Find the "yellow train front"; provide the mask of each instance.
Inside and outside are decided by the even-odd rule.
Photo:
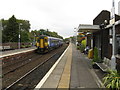
[[[42,36],[36,37],[36,42],[37,52],[40,53],[44,53],[54,49],[54,48],[58,48],[58,47],[62,46],[63,42],[63,40],[58,38],[52,37],[41,35]]]

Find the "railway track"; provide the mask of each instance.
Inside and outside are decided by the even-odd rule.
[[[3,77],[8,74],[15,71],[16,70],[31,62],[32,62],[33,59],[31,58],[36,56],[37,55],[33,54],[32,56],[26,58],[11,64],[2,68],[3,71],[5,71],[1,74],[3,74]],[[39,57],[38,55],[36,59],[39,58],[43,57],[42,56],[41,54]]]
[[[30,87],[30,85],[28,85],[27,83],[25,84],[26,80],[29,81],[28,77],[30,77],[30,79],[34,78],[34,74],[37,72],[37,74],[40,69],[41,69],[41,67],[44,67],[45,63],[47,63],[50,59],[53,58],[55,55],[59,53],[55,53],[54,55],[45,60],[44,62],[41,63],[31,70],[19,79],[10,85],[4,90],[13,89],[13,90],[26,90],[26,89],[29,89],[30,90],[30,89],[33,89],[34,87],[37,84],[33,85],[33,88],[32,87]],[[41,75],[44,76],[44,75]],[[44,73],[45,74],[45,73]],[[27,78],[27,79],[26,79]],[[38,78],[37,78],[38,79]],[[39,81],[39,80],[38,81]]]
[[[8,67],[17,63],[24,60],[25,59],[30,58],[32,58],[30,57],[35,55],[34,51],[35,50],[23,53],[12,55],[5,57],[2,58],[2,65],[3,69],[4,67]]]
[[[59,48],[55,50],[54,50],[50,53],[43,55],[40,56],[40,55],[33,57],[34,59],[32,60],[31,58],[30,62],[27,57],[26,59],[28,60],[26,63],[24,60],[24,64],[17,67],[13,69],[8,72],[5,73],[4,71],[3,82],[3,90],[5,89],[6,90],[8,89],[13,90],[27,90],[25,89],[29,88],[28,90],[32,89],[31,88],[33,89],[40,80],[41,78],[42,80],[42,78],[52,66],[55,62],[59,56],[60,56],[67,46],[65,46],[60,48]],[[18,76],[16,79],[17,73],[19,75]],[[38,63],[33,65],[34,64],[31,63]],[[28,70],[25,68],[29,68]],[[20,73],[24,73],[25,74],[23,74]],[[20,63],[22,62],[21,60]],[[20,76],[19,74],[20,74],[21,74]],[[11,77],[12,75],[13,77]],[[13,80],[11,79],[13,78]],[[36,81],[35,79],[36,77]],[[34,82],[35,82],[34,84],[33,82]],[[33,84],[32,86],[32,82]],[[17,65],[17,62],[16,63]]]

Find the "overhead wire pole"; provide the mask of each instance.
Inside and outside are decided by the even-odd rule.
[[[116,52],[115,48],[116,50],[115,45],[116,41],[115,36],[115,1],[113,0],[112,5],[112,10],[111,14],[112,14],[113,25],[112,29],[113,29],[112,42],[113,42],[112,45],[112,51],[111,64],[111,68],[112,70],[116,70],[116,63],[115,50]]]

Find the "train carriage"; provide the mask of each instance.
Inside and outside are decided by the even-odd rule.
[[[42,53],[44,53],[59,47],[63,44],[63,40],[59,38],[51,37],[43,35],[42,35],[38,37],[36,37],[36,42],[37,52]]]

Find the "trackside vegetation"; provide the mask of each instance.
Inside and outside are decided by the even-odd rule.
[[[35,37],[41,35],[45,35],[53,37],[62,38],[63,40],[63,37],[57,34],[59,33],[55,32],[52,32],[47,29],[48,30],[43,29],[35,30],[30,30],[31,25],[29,21],[27,20],[17,19],[14,15],[7,20],[1,19],[3,29],[2,32],[2,43],[3,43],[18,42],[19,36],[20,33],[20,41],[23,42],[31,42],[35,41]]]
[[[105,88],[109,88],[113,90],[114,89],[115,90],[119,90],[120,88],[120,73],[118,72],[116,71],[118,70],[109,70],[107,75],[103,78],[103,82],[105,82],[103,84],[107,87]]]

